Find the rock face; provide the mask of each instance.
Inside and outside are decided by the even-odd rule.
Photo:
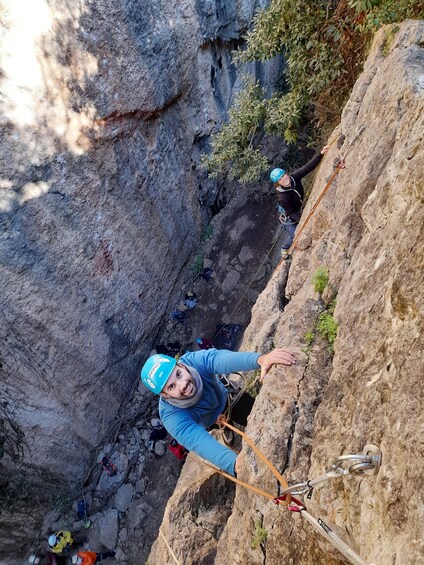
[[[1,378],[3,399],[0,415],[7,441],[7,456],[77,478],[83,477],[93,447],[99,444],[123,401],[134,387],[141,359],[149,351],[161,317],[172,309],[178,279],[185,272],[206,220],[223,200],[218,183],[208,181],[198,162],[212,129],[222,121],[232,96],[236,75],[230,56],[259,2],[169,2],[164,0],[152,3],[100,1],[75,3],[64,9],[62,3],[37,0],[23,12],[16,3],[7,1],[4,18],[1,141],[1,221],[3,236],[1,246]]]
[[[341,454],[362,452],[364,445],[372,442],[382,450],[382,466],[376,476],[346,476],[317,485],[311,500],[306,501],[309,513],[324,520],[366,561],[377,565],[419,563],[424,559],[421,487],[423,470],[422,403],[424,292],[422,281],[424,208],[423,203],[424,153],[422,140],[424,108],[424,22],[406,22],[397,29],[383,29],[378,33],[368,60],[343,113],[341,123],[330,139],[343,134],[345,141],[333,147],[320,166],[304,218],[333,172],[333,160],[345,155],[347,168],[340,172],[305,230],[312,241],[308,248],[295,251],[290,267],[287,261],[276,272],[255,305],[242,349],[265,351],[274,344],[288,346],[297,351],[298,363],[293,369],[274,368],[267,377],[250,416],[247,433],[292,485],[322,475]],[[307,521],[238,486],[230,518],[221,520],[223,528],[213,560],[203,560],[203,546],[182,549],[178,541],[167,538],[178,560],[187,563],[277,564],[344,563],[342,555],[312,529]],[[241,479],[277,496],[276,481],[262,464],[255,465],[250,449],[243,447]],[[334,317],[339,326],[333,354],[315,327],[319,313],[330,314],[336,297]],[[311,280],[318,267],[326,267],[330,279],[322,295],[315,291]],[[164,542],[159,538],[149,561],[153,565],[170,562]],[[188,525],[168,509],[162,529],[183,531]],[[193,492],[203,476],[200,470],[193,478]],[[258,536],[265,529],[267,536]]]

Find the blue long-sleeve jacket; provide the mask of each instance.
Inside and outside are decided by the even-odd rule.
[[[189,408],[179,408],[171,405],[164,398],[160,398],[159,407],[160,418],[168,432],[182,445],[188,450],[193,451],[219,468],[234,476],[234,466],[237,455],[214,439],[206,430],[215,422],[219,414],[223,413],[226,407],[227,399],[227,392],[224,386],[220,383],[215,374],[228,374],[236,371],[253,370],[259,367],[257,360],[261,354],[248,352],[235,352],[224,350],[212,349],[186,353],[178,360],[181,364],[192,367],[198,371],[203,381],[203,393],[201,399],[193,406]]]

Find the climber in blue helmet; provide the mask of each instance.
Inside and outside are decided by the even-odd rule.
[[[275,185],[278,200],[277,207],[279,215],[279,220],[284,229],[284,235],[281,248],[283,253],[290,247],[294,237],[296,228],[300,218],[303,204],[304,194],[304,188],[302,184],[302,179],[316,168],[323,156],[328,150],[330,146],[324,146],[320,153],[318,153],[305,165],[289,175],[284,168],[274,168],[270,174],[270,179]]]
[[[159,406],[160,419],[171,436],[188,450],[196,453],[221,469],[234,476],[237,470],[236,463],[237,455],[219,442],[206,431],[216,423],[219,416],[225,412],[228,402],[228,391],[218,378],[216,374],[229,374],[236,371],[261,370],[261,381],[274,364],[281,364],[290,366],[296,363],[293,353],[286,348],[277,348],[266,354],[212,349],[185,353],[178,361],[170,356],[155,354],[148,359],[141,370],[141,381],[154,393],[160,395]],[[231,420],[246,426],[248,416],[255,400],[248,393],[244,393],[231,412]]]

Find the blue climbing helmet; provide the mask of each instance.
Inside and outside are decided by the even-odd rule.
[[[177,363],[176,358],[161,354],[155,354],[148,359],[141,370],[141,379],[144,385],[154,393],[158,394],[161,392]]]
[[[270,178],[272,182],[277,183],[280,178],[285,174],[285,170],[280,168],[276,168],[272,170],[270,174]]]

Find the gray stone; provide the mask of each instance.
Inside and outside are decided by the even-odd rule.
[[[107,491],[122,480],[128,466],[128,458],[124,454],[119,452],[115,452],[110,458],[116,466],[117,470],[117,474],[111,477],[103,470],[103,471],[96,489],[98,491]]]
[[[134,438],[135,443],[138,444],[141,442],[141,436],[140,432],[137,427],[135,427],[132,429],[132,433]]]
[[[240,273],[234,270],[231,270],[226,276],[223,282],[221,287],[223,292],[227,294],[231,292],[231,290],[235,288],[240,278]]]
[[[121,486],[115,494],[114,501],[114,507],[119,511],[126,511],[130,505],[134,492],[134,488],[131,484],[127,483]]]
[[[151,430],[147,429],[143,429],[141,432],[141,437],[144,442],[145,442],[149,441],[151,432]]]
[[[125,542],[127,540],[128,536],[128,532],[127,528],[122,528],[119,532],[119,536],[118,534],[119,539],[121,542]]]
[[[106,547],[111,550],[115,548],[117,543],[118,527],[118,514],[116,509],[111,509],[103,513],[99,521],[100,531],[100,542]]]
[[[146,502],[142,499],[136,501],[131,503],[128,512],[128,527],[130,531],[132,531],[137,528],[141,526],[151,513],[153,509],[150,504]]]
[[[116,553],[114,559],[119,563],[126,563],[128,562],[128,558],[125,552],[119,547],[116,549]]]
[[[165,443],[161,441],[157,441],[155,444],[155,453],[160,456],[162,456],[164,455],[166,451],[166,447]]]
[[[144,478],[142,478],[138,480],[136,484],[136,492],[140,494],[140,493],[144,493],[144,492],[146,488],[146,479]]]
[[[249,246],[245,245],[246,246],[243,246],[238,256],[238,261],[239,259],[240,263],[244,265],[245,263],[254,257],[253,253]]]

